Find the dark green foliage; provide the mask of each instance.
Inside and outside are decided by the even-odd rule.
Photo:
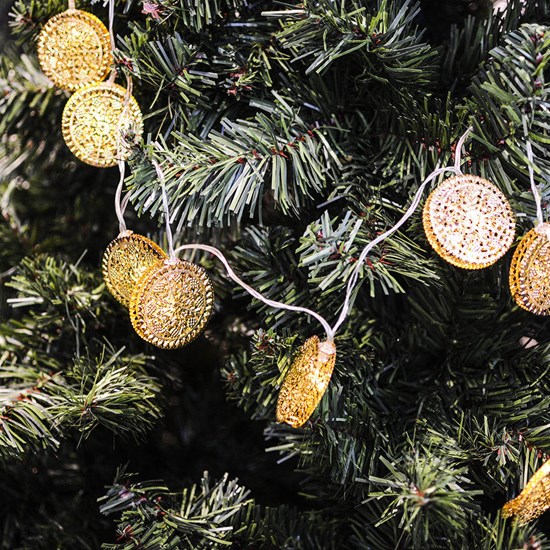
[[[477,155],[482,158],[486,177],[499,181],[513,181],[517,179],[521,182],[520,207],[531,218],[535,217],[528,181],[528,160],[525,144],[526,138],[532,143],[536,181],[544,185],[549,179],[549,155],[548,96],[545,80],[545,71],[549,56],[550,40],[545,32],[547,28],[539,25],[524,25],[518,30],[507,35],[500,46],[492,50],[485,65],[473,80],[470,89],[473,98],[466,103],[470,113],[491,112],[493,116],[473,119],[477,138],[480,144]],[[512,62],[515,56],[521,56],[522,64]],[[509,193],[514,189],[509,183],[506,189]],[[490,158],[494,161],[490,163],[485,162]]]
[[[47,256],[35,260],[23,259],[19,272],[8,284],[17,294],[9,300],[11,305],[26,310],[23,315],[0,323],[3,353],[1,377],[3,382],[0,406],[0,457],[3,462],[41,448],[57,448],[64,433],[73,428],[85,438],[100,424],[114,433],[138,438],[143,436],[159,417],[160,411],[155,399],[160,389],[158,383],[146,373],[147,357],[129,353],[122,348],[117,350],[102,337],[102,320],[112,315],[111,302],[105,295],[105,289],[95,273],[86,272],[80,267]]]
[[[298,14],[282,23],[283,29],[277,36],[284,47],[292,50],[293,57],[306,62],[306,73],[313,72],[324,73],[334,61],[343,58],[363,68],[363,72],[358,74],[358,80],[363,82],[372,80],[393,86],[406,86],[412,83],[414,87],[429,87],[435,76],[437,53],[422,38],[423,33],[414,22],[419,13],[419,7],[411,2],[395,3],[382,0],[372,4],[354,1],[337,4],[328,0],[319,2],[305,2],[299,6]],[[344,58],[352,53],[354,58],[350,61]]]
[[[465,271],[446,264],[429,248],[419,213],[367,256],[352,296],[354,308],[336,336],[337,360],[329,388],[305,426],[295,429],[274,422],[278,391],[302,342],[322,329],[312,316],[270,308],[233,285],[218,261],[201,252],[184,256],[208,268],[217,290],[216,311],[203,340],[180,352],[160,352],[135,337],[126,314],[107,294],[99,273],[100,255],[118,227],[112,209],[117,170],[100,171],[80,165],[63,144],[58,124],[67,94],[53,88],[38,69],[33,42],[46,20],[67,7],[61,1],[15,0],[11,22],[13,39],[0,54],[0,299],[0,499],[1,548],[106,548],[411,549],[550,549],[547,517],[525,527],[501,518],[499,511],[505,501],[516,496],[550,451],[549,321],[517,308],[507,288],[511,252],[485,271]],[[493,14],[490,1],[343,0],[339,1],[129,0],[115,2],[116,70],[120,82],[128,78],[145,115],[145,137],[130,159],[125,185],[132,201],[127,226],[146,233],[165,222],[159,182],[152,159],[162,164],[176,243],[215,243],[228,257],[237,274],[269,299],[316,310],[333,324],[344,301],[346,284],[365,245],[398,221],[429,172],[455,163],[457,140],[472,125],[463,153],[462,170],[490,179],[506,194],[517,216],[518,240],[537,219],[529,179],[528,142],[533,150],[533,169],[547,216],[550,178],[549,117],[550,1],[511,2],[506,10]],[[107,21],[107,2],[98,0],[84,7]],[[166,479],[139,482],[116,469],[129,460],[141,479]],[[33,475],[39,475],[42,500],[32,493]],[[222,378],[227,404],[213,381]],[[166,235],[158,230],[153,236],[166,248]],[[77,531],[80,512],[85,533]]]
[[[387,467],[389,474],[385,479],[370,476],[370,482],[375,486],[386,487],[382,492],[373,492],[371,498],[391,499],[378,522],[399,519],[399,525],[405,533],[410,532],[410,539],[412,546],[418,548],[424,546],[435,547],[448,537],[450,523],[456,535],[449,540],[454,545],[464,537],[468,524],[468,516],[475,512],[474,498],[482,492],[471,488],[471,481],[466,478],[467,470],[465,466],[457,466],[452,459],[446,459],[433,453],[433,449],[420,447],[413,450],[403,449],[401,461],[396,462],[381,458],[381,462]]]
[[[312,528],[313,515],[283,508],[275,509],[257,506],[246,489],[226,476],[218,482],[212,482],[206,473],[199,484],[184,490],[181,496],[170,493],[166,487],[150,483],[132,483],[127,475],[120,471],[115,483],[101,500],[101,513],[106,514],[120,514],[117,543],[102,545],[107,549],[130,549],[138,546],[144,549],[194,549],[233,547],[254,547],[272,549],[287,548],[300,549],[316,547],[330,549],[336,546],[330,523]]]
[[[97,510],[97,505],[90,498],[89,488],[93,482],[95,473],[90,465],[83,466],[83,460],[76,453],[59,450],[55,456],[29,456],[23,461],[6,467],[2,472],[2,484],[3,490],[0,496],[0,548],[13,550],[50,550],[54,548],[63,548],[85,550],[97,550],[99,543],[97,533],[103,526]]]

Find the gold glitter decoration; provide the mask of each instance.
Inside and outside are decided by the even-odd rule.
[[[295,428],[303,425],[309,418],[319,403],[327,388],[334,368],[336,356],[336,349],[333,342],[320,342],[318,336],[312,336],[303,344],[289,369],[281,388],[278,399],[276,411],[277,421],[286,423]]]
[[[130,147],[124,142],[123,134],[130,134],[133,140],[139,139],[143,131],[143,122],[141,112],[133,95],[126,98],[126,89],[114,83],[106,82],[82,88],[70,97],[64,109],[62,119],[62,131],[66,144],[76,157],[88,164],[98,167],[108,167],[116,165],[118,160],[125,160],[130,155]]]
[[[550,508],[550,460],[547,460],[531,478],[526,485],[518,497],[506,503],[503,508],[503,517],[516,516],[520,523],[526,523],[538,517],[543,513]]]
[[[495,185],[479,177],[470,175],[462,175],[446,179],[431,193],[426,202],[423,213],[423,223],[427,238],[431,245],[442,258],[456,266],[468,269],[479,269],[491,265],[504,255],[512,244],[515,233],[515,219],[511,208],[505,196]]]
[[[550,315],[550,223],[541,223],[525,235],[517,246],[512,259],[509,278],[511,293],[514,299],[519,306],[533,313],[540,315]]]
[[[170,349],[182,347],[196,338],[204,328],[209,319],[213,309],[214,295],[212,285],[204,269],[189,262],[177,260],[158,261],[143,274],[135,288],[131,298],[130,315],[133,327],[142,338],[158,347]]]
[[[113,61],[109,33],[104,24],[96,17],[90,13],[75,9],[69,9],[55,16],[49,20],[39,34],[37,47],[39,60],[42,70],[52,81],[55,85],[67,91],[73,92],[85,85],[89,85],[104,80],[108,74]]]
[[[124,306],[129,308],[131,296],[136,284],[145,271],[158,261],[166,258],[164,251],[155,243],[146,237],[128,230],[122,233],[109,244],[103,256],[102,267],[103,277],[109,292]]]

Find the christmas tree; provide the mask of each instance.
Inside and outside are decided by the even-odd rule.
[[[539,470],[550,451],[550,342],[545,234],[528,282],[521,263],[532,251],[517,247],[527,233],[548,220],[550,188],[550,0],[517,1],[303,0],[77,0],[76,8],[92,13],[111,30],[110,79],[134,96],[143,114],[143,126],[116,136],[128,144],[127,158],[109,169],[91,166],[74,155],[61,120],[72,93],[56,86],[39,65],[36,42],[49,20],[71,7],[63,0],[15,0],[1,5],[0,98],[0,298],[0,545],[7,549],[189,549],[233,547],[255,549],[472,549],[550,548],[545,491],[518,496],[536,471],[544,484],[546,470]],[[316,316],[268,305],[238,286],[218,257],[204,250],[183,248],[177,256],[206,270],[214,288],[213,313],[201,336],[181,349],[160,349],[136,334],[127,310],[111,296],[101,268],[103,253],[120,231],[114,199],[120,182],[128,204],[123,218],[127,228],[147,237],[167,252],[193,243],[218,248],[236,275],[266,299],[317,313],[333,327],[347,302],[350,307],[334,337],[336,353],[323,363],[328,369],[326,390],[300,385],[297,405],[315,401],[300,423],[288,422],[275,411],[291,367],[318,368],[321,352],[310,363],[299,356],[300,347],[312,336],[327,337]],[[476,269],[446,261],[422,214],[427,199],[454,171],[488,180],[512,218],[509,241],[487,267]],[[529,508],[522,522],[501,512],[504,503],[518,497],[515,505]],[[400,227],[393,229],[417,197],[421,203]],[[363,254],[366,246],[389,230],[389,235]],[[525,292],[542,307],[521,301]],[[500,213],[492,201],[485,215]],[[493,228],[498,242],[500,217]]]

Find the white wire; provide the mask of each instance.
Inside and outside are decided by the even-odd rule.
[[[198,244],[187,244],[182,245],[175,249],[176,254],[180,251],[186,249],[199,249],[209,252],[217,257],[223,264],[230,278],[255,298],[273,308],[305,313],[313,317],[319,321],[326,333],[328,342],[333,340],[333,333],[328,322],[318,313],[307,308],[285,304],[280,302],[268,299],[243,281],[235,274],[229,263],[221,251],[214,247],[208,245]]]
[[[117,217],[119,224],[119,232],[122,233],[127,230],[126,224],[124,218],[124,214],[126,207],[128,203],[129,195],[124,199],[125,203],[123,205],[122,197],[122,193],[125,175],[125,162],[119,159],[118,164],[120,175],[120,177],[115,194],[115,209]]]
[[[172,260],[177,258],[176,253],[185,249],[198,249],[207,251],[216,256],[223,264],[230,278],[250,294],[270,307],[305,313],[314,317],[320,322],[327,334],[327,340],[332,341],[329,323],[319,314],[307,308],[289,305],[266,298],[239,278],[235,273],[227,260],[221,251],[213,246],[198,244],[191,244],[183,245],[174,250],[173,245],[173,237],[170,224],[170,217],[168,199],[166,191],[164,174],[158,162],[154,159],[152,159],[158,177],[161,184],[162,197],[164,208],[169,255]]]
[[[124,214],[129,200],[129,196],[128,194],[122,202],[122,193],[125,176],[125,162],[123,159],[124,155],[122,149],[122,137],[121,133],[122,129],[120,126],[124,122],[124,118],[129,108],[129,104],[132,92],[132,81],[131,77],[127,77],[127,87],[124,99],[122,112],[119,118],[119,126],[116,138],[117,162],[119,170],[120,176],[115,195],[115,209],[119,225],[119,232],[121,233],[127,230],[127,227],[124,218]]]
[[[170,216],[168,200],[165,184],[165,180],[163,172],[160,166],[156,160],[152,158],[152,162],[154,166],[161,185],[162,196],[164,211],[166,228],[166,232],[168,244],[169,259],[173,260],[177,259],[175,253],[173,246],[173,237],[171,229],[170,220]]]
[[[195,244],[188,244],[180,246],[174,250],[173,245],[173,239],[169,219],[168,199],[166,193],[164,175],[160,166],[156,160],[152,159],[154,165],[161,184],[162,195],[166,221],[166,229],[170,258],[175,259],[177,253],[186,249],[197,249],[209,252],[217,257],[223,264],[230,278],[250,294],[270,307],[305,313],[313,317],[319,321],[327,335],[327,341],[332,342],[337,331],[346,319],[351,307],[351,297],[355,288],[363,264],[368,254],[374,247],[396,231],[409,219],[416,209],[421,199],[422,194],[428,184],[435,178],[445,172],[453,172],[458,175],[464,174],[460,169],[462,149],[465,139],[472,128],[468,128],[461,137],[457,145],[454,166],[438,168],[428,175],[417,191],[410,206],[398,222],[388,230],[377,237],[366,246],[359,257],[356,265],[348,280],[344,304],[336,323],[331,327],[324,317],[316,312],[304,307],[289,305],[266,298],[238,277],[221,251],[211,245]]]
[[[111,47],[111,51],[112,51],[114,55],[115,48],[116,49],[114,33],[113,27],[114,23],[115,4],[114,0],[109,0],[109,31]]]
[[[457,172],[461,174],[460,167],[462,160],[461,161],[462,153],[462,148],[467,137],[469,133],[474,129],[470,125],[461,137],[458,142],[455,151],[455,162],[454,167]]]
[[[400,220],[392,227],[369,243],[362,252],[357,261],[354,270],[348,280],[344,304],[337,321],[331,330],[332,337],[342,324],[349,313],[351,298],[360,272],[364,262],[368,254],[374,247],[396,231],[406,222],[416,209],[421,199],[422,194],[427,185],[437,176],[447,171],[452,171],[461,176],[462,172],[454,167],[443,167],[435,170],[429,175],[419,188],[410,206]]]
[[[537,219],[539,224],[542,224],[544,221],[542,206],[541,195],[535,182],[533,166],[534,162],[534,158],[531,144],[527,137],[526,145],[526,149],[528,158],[528,168],[532,193],[533,194],[536,206]]]
[[[460,168],[462,152],[462,147],[472,127],[469,127],[460,138],[455,149],[455,163],[454,167],[449,167],[437,168],[426,178],[417,191],[411,204],[400,220],[392,227],[369,243],[362,252],[358,259],[355,267],[348,280],[343,307],[337,320],[331,331],[332,337],[343,323],[349,313],[351,306],[351,298],[364,262],[368,254],[374,247],[396,231],[409,219],[416,209],[421,199],[422,194],[427,185],[437,176],[447,171],[455,172],[458,175],[462,175]]]

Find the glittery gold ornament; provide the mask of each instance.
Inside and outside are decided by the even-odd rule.
[[[522,238],[515,251],[511,263],[509,280],[511,292],[514,299],[519,306],[533,313],[540,315],[550,315],[550,223],[541,223],[531,230]]]
[[[462,175],[446,179],[431,193],[426,202],[423,213],[423,224],[428,240],[437,253],[448,262],[459,267],[469,269],[479,269],[491,265],[506,253],[513,241],[515,233],[515,222],[512,210],[504,194],[493,184],[479,177],[470,175]]]
[[[137,333],[145,340],[161,348],[173,349],[184,346],[196,338],[204,328],[210,317],[213,309],[214,295],[212,285],[204,269],[189,262],[177,260],[164,260],[155,262],[141,277],[132,294],[130,309],[131,322]]]
[[[104,24],[96,17],[90,13],[75,9],[69,9],[49,19],[39,35],[37,47],[39,60],[42,70],[52,81],[55,85],[65,90],[73,92],[85,85],[89,85],[104,80],[108,74],[113,61],[109,33]]]
[[[79,89],[68,101],[64,109],[62,119],[62,131],[66,144],[76,157],[88,164],[98,167],[108,167],[116,165],[118,160],[125,160],[130,154],[129,145],[125,142],[123,134],[130,134],[133,140],[139,139],[143,131],[143,122],[141,112],[135,98],[127,93],[126,89],[114,83],[104,82]]]
[[[109,244],[103,256],[102,269],[104,280],[109,291],[123,306],[129,308],[132,292],[139,279],[147,269],[160,260],[165,259],[166,255],[158,245],[146,237],[127,230],[122,233]]]
[[[336,349],[334,343],[326,341],[320,342],[318,336],[314,336],[305,341],[290,367],[284,380],[279,394],[276,411],[277,421],[286,423],[294,427],[300,427],[307,421],[319,403],[327,388],[334,368],[336,356]]]
[[[550,460],[547,460],[531,478],[526,485],[518,497],[506,503],[503,508],[503,517],[516,516],[520,523],[526,523],[538,517],[543,513],[550,508]]]

